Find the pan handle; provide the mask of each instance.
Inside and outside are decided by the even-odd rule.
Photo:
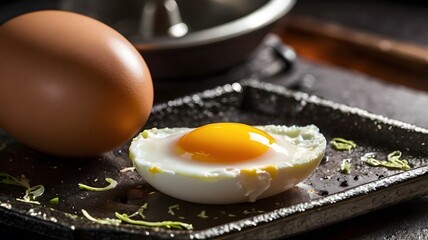
[[[297,56],[294,49],[290,46],[285,44],[284,43],[278,36],[274,34],[270,34],[267,38],[266,43],[267,46],[271,47],[274,53],[285,63],[285,67],[282,71],[289,71],[295,63],[297,58]]]

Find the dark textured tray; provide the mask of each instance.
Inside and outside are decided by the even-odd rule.
[[[427,194],[428,173],[428,130],[318,98],[304,93],[292,92],[282,87],[254,81],[226,85],[155,106],[146,127],[195,127],[208,122],[225,121],[236,121],[253,124],[317,125],[329,141],[333,137],[342,137],[352,139],[358,143],[358,147],[352,151],[338,152],[327,146],[326,156],[317,170],[307,180],[285,193],[253,203],[226,205],[204,205],[185,202],[163,195],[144,183],[136,172],[119,172],[124,168],[132,165],[127,155],[128,144],[99,158],[78,160],[60,159],[33,151],[16,142],[0,130],[0,143],[6,143],[6,148],[0,151],[0,171],[16,176],[23,174],[29,179],[31,185],[42,184],[46,187],[45,194],[40,197],[41,206],[20,202],[14,199],[22,196],[22,189],[8,185],[0,184],[0,223],[32,233],[36,236],[64,239],[166,239],[170,238],[185,239],[213,239],[217,238],[252,239],[269,239],[286,237],[357,216],[384,207]],[[191,231],[147,228],[123,224],[118,227],[93,223],[82,216],[81,209],[86,209],[95,217],[114,217],[114,212],[131,213],[147,202],[149,207],[145,212],[148,221],[173,220],[192,223],[195,229]],[[368,166],[359,159],[369,151],[381,159],[394,150],[400,150],[413,168],[406,172]],[[117,188],[104,192],[89,192],[81,190],[76,186],[79,182],[102,186],[106,176],[116,179],[119,183]],[[352,170],[350,175],[337,171],[343,159],[351,159]],[[181,205],[174,215],[168,214],[168,207],[177,204]],[[50,204],[48,200],[56,196],[60,198],[59,204]],[[203,209],[209,218],[201,218],[197,216]]]

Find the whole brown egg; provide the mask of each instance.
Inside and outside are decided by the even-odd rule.
[[[125,143],[141,129],[148,119],[153,103],[153,87],[150,73],[142,56],[127,39],[110,27],[92,18],[71,12],[50,10],[27,13],[14,18],[0,26],[0,127],[16,139],[34,149],[50,154],[69,157],[85,157],[98,155],[114,149]]]

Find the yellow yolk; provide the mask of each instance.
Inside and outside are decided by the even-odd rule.
[[[274,138],[265,132],[254,127],[238,123],[215,123],[202,126],[188,133],[179,139],[178,144],[181,149],[185,152],[190,153],[193,160],[222,163],[227,162],[238,162],[253,159],[265,153],[270,147],[270,145],[276,142]]]

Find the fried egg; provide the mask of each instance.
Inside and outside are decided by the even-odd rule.
[[[132,140],[129,150],[129,156],[139,174],[152,186],[163,193],[176,198],[196,203],[213,204],[227,204],[245,202],[251,202],[278,194],[291,188],[311,175],[317,167],[324,156],[326,145],[326,139],[315,125],[301,126],[280,126],[276,125],[252,126],[240,123],[225,123],[220,122],[205,125],[194,129],[188,128],[175,128],[151,129],[145,130]]]

